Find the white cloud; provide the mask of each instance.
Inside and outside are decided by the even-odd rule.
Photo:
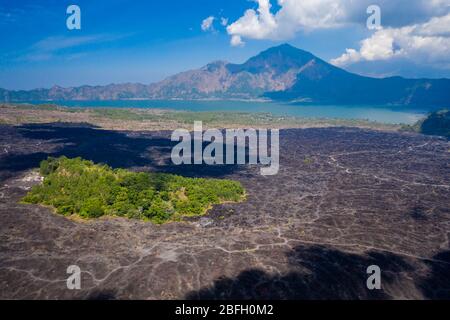
[[[74,47],[87,44],[97,42],[104,38],[102,35],[92,35],[90,36],[64,37],[60,36],[53,37],[49,37],[39,41],[33,45],[33,48],[40,51],[54,51]]]
[[[406,58],[423,63],[438,65],[448,65],[450,53],[450,13],[445,16],[433,18],[426,22],[421,24],[416,24],[399,28],[390,28],[382,29],[376,32],[370,37],[361,41],[359,50],[351,49],[347,49],[345,53],[339,57],[331,61],[334,65],[345,66],[362,61],[370,61],[387,60],[396,57]]]
[[[244,44],[244,43],[241,38],[241,37],[237,35],[233,35],[230,42],[232,46],[243,46]]]
[[[433,18],[428,22],[423,24],[419,30],[420,34],[425,35],[432,36],[432,35],[436,36],[437,35],[446,36],[450,36],[450,14],[447,15],[442,17],[437,17]]]
[[[259,7],[258,7],[257,11],[250,9],[246,11],[243,17],[227,27],[227,31],[232,37],[232,41],[236,42],[238,38],[240,43],[242,43],[241,37],[246,37],[256,39],[263,39],[272,37],[272,33],[276,30],[277,24],[274,16],[270,12],[271,6],[269,0],[258,0]]]
[[[229,18],[221,17],[221,25],[225,27],[226,26],[227,26],[229,20],[227,19]]]
[[[367,17],[366,10],[369,5],[373,4],[373,0],[277,0],[280,8],[276,13],[272,13],[269,0],[254,0],[257,4],[257,9],[248,9],[239,19],[228,26],[227,31],[232,38],[238,36],[242,39],[268,39],[277,40],[293,38],[298,32],[326,28],[334,28],[356,23],[365,24]],[[450,0],[378,0],[377,4],[382,8],[382,22],[385,27],[393,26],[399,27],[427,20],[433,17],[442,15],[449,11]]]
[[[213,16],[209,16],[202,21],[201,28],[203,31],[207,31],[214,30],[213,23],[215,19],[215,17]]]
[[[63,54],[66,49],[77,50],[82,50],[82,47],[88,45],[92,45],[119,40],[128,36],[127,34],[120,35],[94,34],[96,35],[78,36],[69,37],[63,36],[51,36],[43,39],[35,43],[29,48],[23,52],[20,53],[16,59],[19,61],[36,61],[34,62],[49,60],[61,55],[68,59],[73,59],[85,54],[81,52]]]

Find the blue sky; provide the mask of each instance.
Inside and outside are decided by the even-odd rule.
[[[358,1],[358,6],[351,0],[285,0],[281,2],[265,0],[169,0],[165,1],[83,0],[12,1],[0,0],[0,87],[8,89],[29,89],[38,87],[91,85],[127,82],[152,83],[174,73],[199,67],[213,60],[225,60],[239,63],[273,45],[287,42],[354,72],[376,76],[401,75],[411,77],[450,77],[450,29],[449,0],[410,0],[406,2],[402,0],[380,1],[382,30],[369,30],[366,26],[367,13],[365,0]],[[68,30],[66,26],[66,9],[73,3],[81,8],[81,30]]]

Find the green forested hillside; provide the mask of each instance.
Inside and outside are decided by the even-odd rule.
[[[431,113],[427,118],[420,123],[420,127],[419,129],[421,133],[431,135],[436,135],[445,137],[450,138],[450,110],[442,110],[435,112]]]

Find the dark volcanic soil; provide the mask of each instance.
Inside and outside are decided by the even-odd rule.
[[[87,127],[67,127],[48,125],[18,127],[0,126],[0,298],[14,299],[23,298],[35,299],[78,298],[88,299],[243,298],[270,298],[293,299],[303,298],[370,299],[402,298],[417,299],[450,298],[450,147],[447,141],[425,136],[342,128],[285,130],[281,132],[280,171],[277,176],[261,177],[258,167],[238,166],[214,167],[193,166],[175,167],[169,161],[171,146],[167,133],[133,133],[106,131]],[[248,191],[248,200],[243,203],[216,206],[208,216],[183,223],[171,223],[159,226],[144,222],[113,218],[84,222],[75,221],[52,213],[51,209],[17,203],[31,185],[38,183],[31,170],[49,155],[79,156],[114,166],[143,170],[156,170],[196,176],[222,177],[240,180]],[[366,267],[377,264],[382,270],[382,290],[369,291],[366,287]],[[82,271],[82,290],[68,290],[66,286],[68,265],[78,265]]]

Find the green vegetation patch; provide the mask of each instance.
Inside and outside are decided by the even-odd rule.
[[[122,120],[135,121],[152,120],[156,121],[159,118],[155,115],[150,113],[146,113],[145,110],[119,109],[121,108],[113,109],[115,108],[93,108],[91,109],[87,109],[93,112],[94,116],[102,118],[107,118],[113,120]]]
[[[442,110],[435,112],[431,113],[420,125],[420,132],[430,135],[436,135],[445,137],[450,138],[450,110]]]
[[[445,109],[430,113],[425,119],[420,120],[415,124],[411,126],[405,126],[401,129],[405,131],[410,131],[417,132],[428,135],[435,135],[445,137],[448,139],[450,138],[450,110]]]
[[[63,121],[80,123],[79,115],[89,118],[85,122],[102,127],[105,127],[105,120],[111,120],[110,125],[124,121],[139,122],[149,122],[163,126],[174,127],[187,126],[191,127],[194,121],[202,121],[204,125],[210,128],[223,128],[231,126],[250,127],[282,127],[289,128],[315,126],[319,127],[326,126],[340,126],[359,127],[389,130],[397,130],[401,126],[392,124],[385,124],[367,120],[336,119],[326,118],[305,118],[290,116],[278,116],[272,113],[256,112],[210,111],[182,111],[166,109],[126,108],[98,107],[67,107],[49,104],[34,105],[28,104],[0,104],[0,116],[5,123],[15,124],[47,122],[49,117],[61,118],[61,113],[67,113],[68,117]],[[28,113],[20,114],[19,111],[33,110],[32,119]],[[403,130],[413,130],[408,126],[404,126]],[[43,117],[38,111],[47,111]],[[7,121],[5,116],[9,114]]]
[[[44,179],[43,184],[33,187],[29,193],[22,199],[24,203],[48,205],[54,207],[59,214],[68,215],[76,214],[84,218],[97,218],[105,215],[118,216],[147,220],[156,223],[161,223],[180,220],[183,216],[194,216],[203,215],[214,204],[219,204],[225,202],[238,202],[244,199],[244,190],[239,182],[229,180],[219,179],[188,178],[172,174],[135,172],[123,169],[113,169],[106,165],[98,164],[79,158],[70,159],[65,157],[55,158],[49,158],[40,163],[40,172]]]

